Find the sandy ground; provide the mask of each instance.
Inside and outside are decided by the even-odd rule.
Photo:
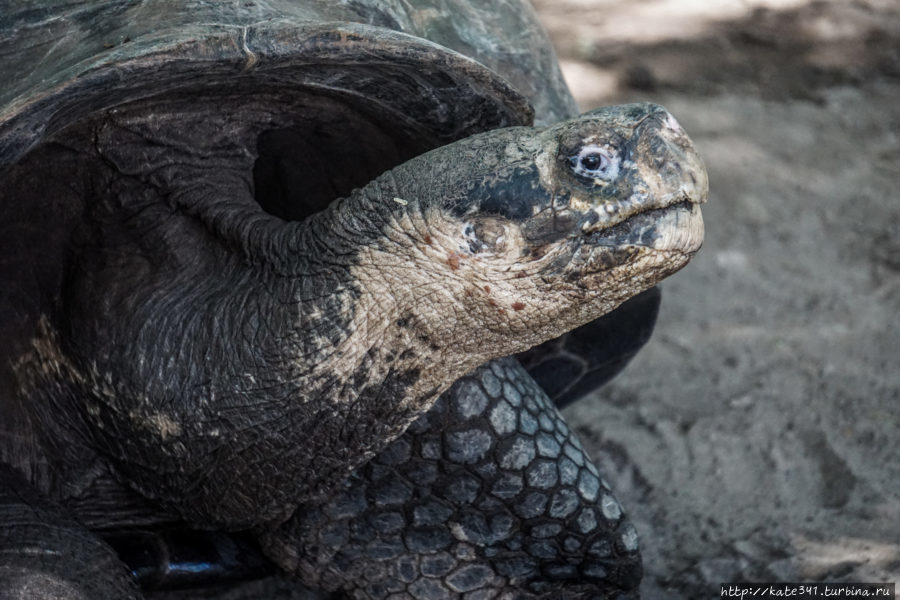
[[[635,100],[652,100],[668,107],[692,135],[710,170],[711,198],[703,210],[707,228],[706,244],[692,264],[665,283],[663,304],[655,336],[619,379],[564,413],[607,474],[641,534],[645,561],[645,599],[714,598],[724,581],[900,581],[900,169],[900,4],[894,0],[815,1],[534,0],[557,46],[565,73],[582,108]]]

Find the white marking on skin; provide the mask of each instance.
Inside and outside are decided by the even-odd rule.
[[[11,555],[36,556],[62,556],[61,552],[54,550],[41,547],[32,546],[28,546],[23,548],[5,549],[1,552],[4,554]],[[28,583],[29,587],[34,584],[34,581],[29,578]],[[56,583],[56,581],[48,577],[47,579],[50,579]]]
[[[680,124],[674,116],[670,113],[668,113],[666,119],[664,122],[664,126],[671,130],[678,132],[683,132],[683,129]]]
[[[463,541],[468,541],[468,537],[464,528],[459,523],[455,522],[451,522],[450,525],[451,530],[451,534],[458,540]]]
[[[164,440],[172,436],[180,435],[182,427],[168,416],[162,413],[155,413],[145,417],[141,415],[132,412],[130,415],[134,421],[155,433]]]
[[[577,197],[572,197],[568,205],[574,210],[580,212],[585,212],[596,209],[590,203],[581,198]]]
[[[545,189],[550,190],[556,189],[555,176],[555,161],[553,158],[556,154],[558,146],[556,139],[546,145],[543,152],[538,153],[535,159],[535,165],[538,171],[541,184]]]
[[[126,410],[126,405],[149,407],[149,400],[143,396],[129,397],[114,385],[112,373],[101,372],[95,362],[91,362],[86,369],[79,368],[61,350],[56,333],[46,316],[42,316],[38,324],[37,335],[32,341],[32,350],[20,358],[14,367],[19,380],[22,395],[30,395],[49,382],[70,383],[83,393],[82,402],[86,413],[95,419],[94,424],[102,430],[106,427],[102,419],[103,407],[124,413],[136,425],[157,435],[163,440],[181,434],[181,426],[168,415],[159,412],[147,413],[132,407]]]
[[[247,41],[249,26],[242,26],[242,50],[246,56],[246,61],[241,71],[245,72],[253,68],[258,62],[258,57],[249,47]]]

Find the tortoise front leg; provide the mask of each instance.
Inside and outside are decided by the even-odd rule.
[[[575,437],[549,399],[514,359],[495,360],[459,380],[409,430],[353,475],[329,499],[301,507],[287,523],[263,538],[270,557],[309,584],[329,590],[341,590],[356,600],[482,598],[636,598],[641,569],[635,531]]]
[[[0,600],[29,600],[33,599],[76,600],[102,599],[114,600],[139,599],[141,596],[126,567],[107,544],[66,514],[64,510],[39,494],[15,471],[7,465],[0,464]]]

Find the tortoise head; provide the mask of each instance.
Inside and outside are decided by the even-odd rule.
[[[482,330],[470,340],[482,348],[490,331],[528,347],[593,319],[686,265],[703,241],[703,226],[699,205],[707,199],[708,181],[703,163],[683,129],[668,111],[654,104],[633,104],[599,109],[572,120],[543,129],[515,128],[479,135],[411,162],[393,172],[401,194],[427,199],[437,190],[440,197],[424,208],[423,251],[432,258],[432,269],[457,296],[462,313],[480,321]],[[430,173],[424,186],[421,171]]]

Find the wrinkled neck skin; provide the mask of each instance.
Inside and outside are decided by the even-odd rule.
[[[32,351],[18,363],[21,386],[39,421],[54,422],[59,456],[74,434],[111,459],[128,482],[191,521],[241,528],[286,518],[298,504],[319,497],[405,430],[455,379],[489,359],[521,351],[604,314],[682,266],[697,249],[703,232],[689,216],[695,208],[627,228],[606,241],[587,243],[592,228],[612,213],[603,208],[624,194],[647,199],[652,177],[581,189],[560,174],[560,136],[585,136],[561,126],[544,130],[517,128],[476,136],[410,160],[302,222],[286,222],[265,213],[254,200],[244,151],[193,153],[164,152],[161,165],[145,153],[115,153],[123,145],[95,146],[109,169],[92,188],[98,199],[86,209],[56,317],[46,319]],[[643,210],[670,206],[686,193],[677,183],[669,196],[657,195],[640,207],[619,201],[619,220]],[[622,142],[622,164],[643,164]],[[634,133],[643,121],[635,118],[621,129]],[[690,164],[694,186],[706,188]],[[671,160],[682,160],[680,141]]]

